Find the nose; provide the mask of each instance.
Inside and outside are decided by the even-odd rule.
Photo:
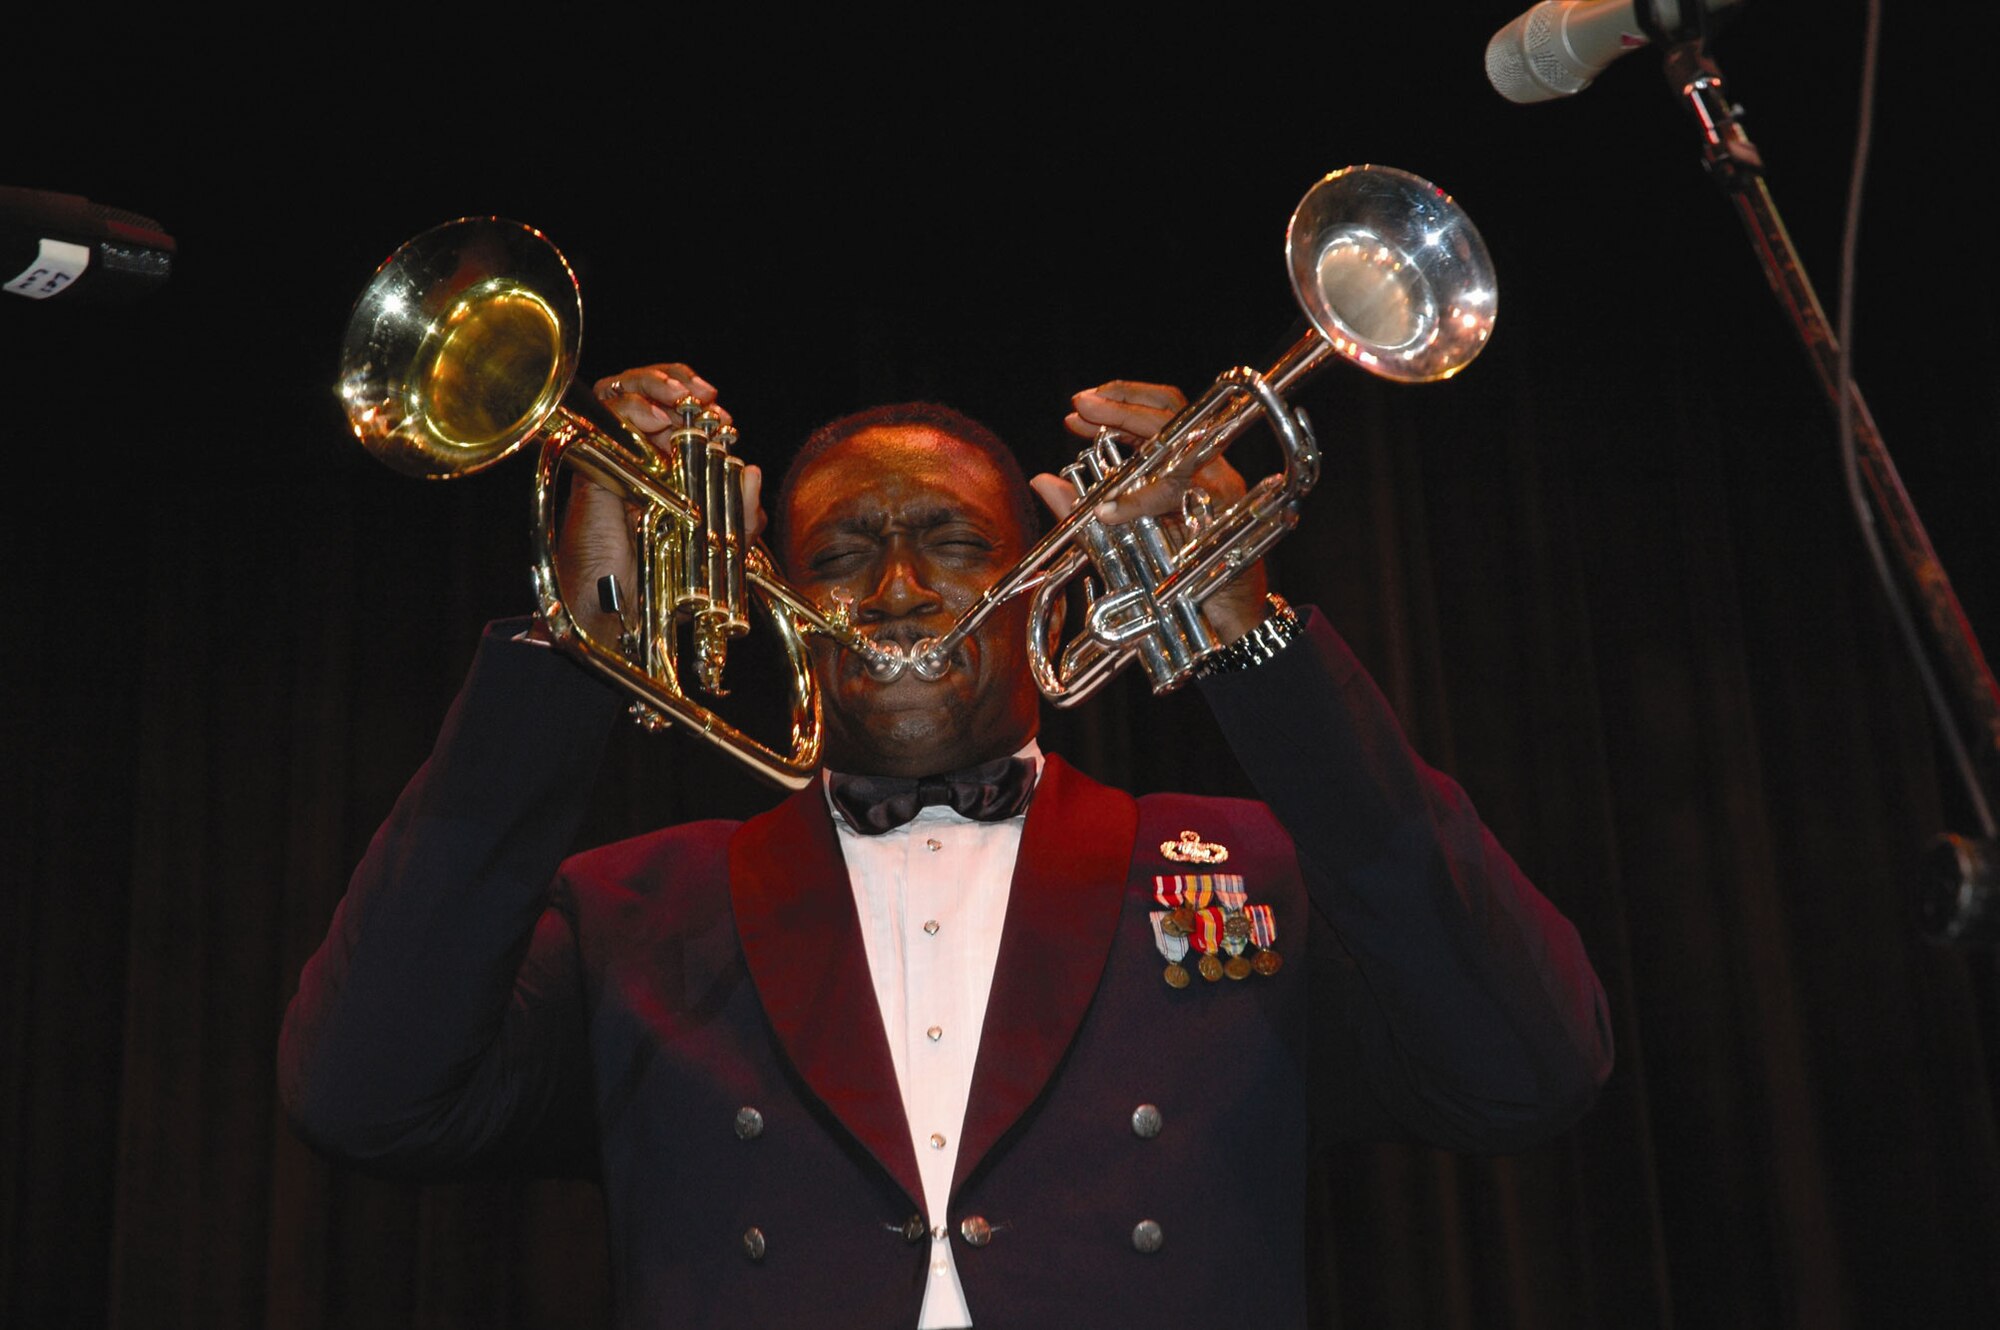
[[[931,585],[923,561],[915,547],[900,539],[891,539],[884,548],[874,585],[855,608],[860,622],[878,622],[933,613],[943,607],[943,598]]]

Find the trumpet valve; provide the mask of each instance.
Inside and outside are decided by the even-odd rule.
[[[1079,500],[1087,497],[1091,489],[1102,476],[1094,474],[1093,470],[1085,459],[1081,459],[1061,469],[1060,474],[1070,482]]]
[[[696,615],[693,625],[697,677],[704,691],[715,698],[729,695],[723,681],[730,638],[739,634],[726,615],[719,611],[706,611]]]
[[[1127,437],[1120,432],[1104,426],[1098,432],[1096,438],[1083,455],[1095,472],[1095,480],[1100,482],[1124,463],[1125,455],[1120,448],[1120,442]]]

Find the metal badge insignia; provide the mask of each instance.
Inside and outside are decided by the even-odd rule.
[[[1183,830],[1177,840],[1161,842],[1160,851],[1163,856],[1172,862],[1214,864],[1226,861],[1230,851],[1222,844],[1203,841],[1198,833],[1192,830]]]

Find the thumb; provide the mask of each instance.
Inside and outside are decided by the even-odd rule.
[[[1050,473],[1042,473],[1033,477],[1029,483],[1035,493],[1059,520],[1067,515],[1077,503],[1077,496],[1074,488],[1069,482]]]

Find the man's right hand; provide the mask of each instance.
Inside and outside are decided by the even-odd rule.
[[[1178,387],[1117,379],[1075,395],[1064,426],[1078,437],[1092,439],[1101,428],[1115,429],[1137,440],[1152,440],[1187,404]],[[1177,515],[1189,487],[1200,487],[1210,495],[1218,512],[1246,494],[1245,479],[1219,452],[1190,473],[1167,473],[1130,493],[1101,505],[1096,516],[1105,523],[1120,524],[1142,516],[1158,517],[1168,524],[1176,544],[1184,538]],[[1266,615],[1268,582],[1262,559],[1242,570],[1202,603],[1202,611],[1222,644],[1231,643],[1255,626]],[[1034,477],[1029,484],[1059,519],[1066,515],[1077,501],[1071,484],[1047,473]]]
[[[572,478],[555,560],[559,590],[573,617],[585,631],[602,643],[615,643],[624,627],[635,626],[639,591],[634,543],[637,507],[578,472]],[[671,362],[630,369],[598,381],[593,389],[600,402],[664,457],[669,439],[682,422],[675,408],[688,397],[713,410],[725,425],[731,422],[730,414],[716,403],[716,389],[684,363]],[[761,473],[756,466],[746,466],[743,482],[752,540],[765,524],[760,502]],[[597,585],[606,574],[618,578],[626,618],[601,610]]]

